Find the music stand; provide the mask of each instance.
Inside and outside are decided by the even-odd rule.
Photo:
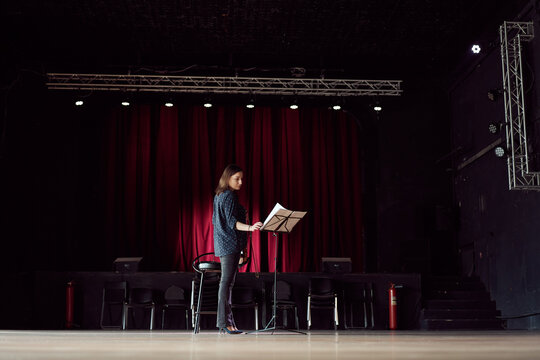
[[[279,238],[276,233],[290,233],[294,227],[308,212],[297,211],[293,211],[282,208],[278,203],[276,205],[271,213],[271,218],[266,220],[264,225],[261,227],[260,231],[272,232],[275,238],[274,275],[273,298],[273,302],[272,317],[266,325],[264,329],[253,331],[258,332],[272,331],[272,335],[276,329],[277,330],[276,322],[277,304],[277,267],[278,245]],[[285,329],[285,330],[306,335],[306,333],[291,329]]]

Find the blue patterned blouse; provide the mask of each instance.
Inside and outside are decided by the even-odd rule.
[[[226,191],[214,197],[212,222],[214,227],[213,236],[214,234],[214,252],[218,257],[240,252],[246,247],[247,241],[247,233],[236,229],[236,222],[246,223],[246,210],[239,203],[238,198],[234,191],[226,190]]]

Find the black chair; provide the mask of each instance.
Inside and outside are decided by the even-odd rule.
[[[134,288],[130,290],[129,301],[124,303],[124,307],[123,328],[124,330],[128,328],[128,324],[129,312],[130,309],[140,309],[145,310],[150,309],[150,320],[149,329],[152,330],[153,329],[154,317],[155,305],[154,298],[153,289],[149,288]],[[133,310],[131,314],[134,319]]]
[[[102,296],[102,302],[100,322],[100,327],[103,329],[120,329],[123,327],[124,311],[124,304],[127,298],[127,281],[109,281],[104,284]],[[113,318],[113,312],[119,313],[115,320]],[[105,321],[105,313],[108,313],[107,321]]]
[[[232,294],[232,308],[249,309],[254,309],[255,325],[255,330],[259,329],[258,315],[259,305],[259,298],[256,290],[252,288],[234,287]]]
[[[192,281],[191,307],[192,311],[192,323],[195,335],[200,331],[200,315],[211,314],[217,314],[217,308],[219,284],[219,275],[221,272],[221,264],[213,259],[209,261],[203,261],[200,259],[208,255],[213,257],[214,253],[212,252],[203,254],[194,259],[192,263],[193,269],[198,273],[198,277]],[[195,303],[195,294],[197,294],[197,300]]]
[[[185,313],[185,323],[186,329],[189,329],[189,306],[185,298],[184,293],[184,289],[174,285],[172,285],[165,291],[164,296],[164,303],[162,309],[161,329],[164,329],[165,327],[166,314],[171,313],[169,312],[173,311],[183,310]]]
[[[277,281],[276,306],[276,310],[282,310],[283,327],[288,328],[288,310],[294,310],[295,325],[297,330],[299,329],[298,307],[293,298],[290,284],[288,282],[281,280]],[[272,302],[273,304],[273,297]]]
[[[374,326],[374,320],[372,296],[372,283],[367,283],[349,282],[344,284],[343,296],[344,302],[344,329],[366,329]],[[359,320],[355,324],[355,319]]]
[[[308,331],[311,327],[312,319],[311,313],[313,309],[328,309],[333,310],[334,318],[334,330],[336,330],[339,324],[338,303],[338,299],[332,279],[326,278],[311,278],[309,284],[309,289],[307,305],[307,313]]]

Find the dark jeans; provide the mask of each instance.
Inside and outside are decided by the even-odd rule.
[[[221,277],[219,287],[217,317],[217,327],[221,329],[228,326],[236,326],[232,312],[232,291],[238,269],[238,264],[240,257],[240,253],[236,253],[220,257],[221,267]]]

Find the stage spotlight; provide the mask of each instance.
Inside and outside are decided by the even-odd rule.
[[[246,106],[246,108],[251,109],[252,109],[256,106],[252,103],[248,103]]]
[[[340,110],[341,110],[341,106],[337,104],[335,105],[334,106],[333,104],[332,109],[337,111]]]
[[[170,108],[174,106],[174,99],[173,95],[169,92],[164,96],[165,102],[164,101],[164,106]]]
[[[81,100],[77,100],[75,103],[76,106],[81,106],[85,103]]]
[[[496,148],[495,146],[494,152],[497,157],[503,157],[506,153],[505,149],[501,146],[497,146]]]
[[[299,108],[298,101],[298,97],[295,95],[296,96],[292,97],[292,100],[290,104],[289,108],[293,110],[297,110]]]
[[[121,105],[126,107],[130,106],[130,102],[126,100],[125,100],[121,102]]]
[[[499,99],[503,92],[499,89],[492,89],[487,92],[488,99],[493,102]]]
[[[481,48],[478,44],[474,44],[471,49],[471,51],[475,54],[479,54],[481,52]]]
[[[502,122],[491,122],[488,127],[488,131],[492,134],[498,134],[506,125],[506,123]]]
[[[375,98],[371,104],[372,110],[378,113],[382,111],[382,107],[379,99],[377,98]]]
[[[489,123],[488,129],[490,133],[494,135],[499,133],[501,130],[505,125],[504,123],[500,122],[491,122],[493,123]]]
[[[211,108],[213,105],[211,99],[212,101],[212,96],[210,95],[206,95],[204,99],[204,104],[202,105],[206,108]]]

